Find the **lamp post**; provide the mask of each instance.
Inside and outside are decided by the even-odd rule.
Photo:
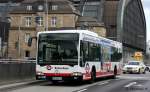
[[[48,31],[48,2],[49,1],[45,0],[45,11],[46,15],[45,13],[46,17],[46,23],[45,30]]]

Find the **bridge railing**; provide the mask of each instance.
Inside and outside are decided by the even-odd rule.
[[[17,59],[9,60],[5,59],[4,61],[4,59],[2,60],[1,58],[0,63],[0,83],[10,81],[18,80],[31,79],[35,78],[35,67],[36,63],[35,65],[35,60],[18,60],[20,59],[16,60]]]

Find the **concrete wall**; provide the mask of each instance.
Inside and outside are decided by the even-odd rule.
[[[35,75],[35,63],[0,63],[0,82],[4,82],[17,80],[21,80],[33,78]]]

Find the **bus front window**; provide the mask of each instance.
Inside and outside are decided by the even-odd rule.
[[[59,64],[66,65],[77,65],[78,63],[78,55],[77,51],[78,39],[78,35],[76,34],[56,34],[52,33],[54,34],[44,34],[40,36],[39,37],[38,55],[38,64],[45,64],[43,65],[48,64],[55,65]]]

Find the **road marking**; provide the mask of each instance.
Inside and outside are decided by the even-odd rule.
[[[84,89],[77,91],[78,92],[82,92],[87,90],[88,89]]]
[[[117,76],[117,78],[122,79],[132,79],[130,80],[135,79],[139,79],[146,80],[150,80],[149,77],[143,77],[145,76],[141,77],[143,76],[138,76],[130,77],[132,76],[127,76],[119,75],[121,76]]]
[[[108,84],[109,82],[110,81],[107,81],[103,82],[98,84],[96,84],[100,86],[101,85]]]
[[[134,86],[141,87],[144,85],[138,84],[138,85],[134,85]]]
[[[137,84],[137,82],[132,82],[128,84],[123,87],[129,87],[133,85]]]
[[[120,79],[114,79],[117,80],[122,80]]]

